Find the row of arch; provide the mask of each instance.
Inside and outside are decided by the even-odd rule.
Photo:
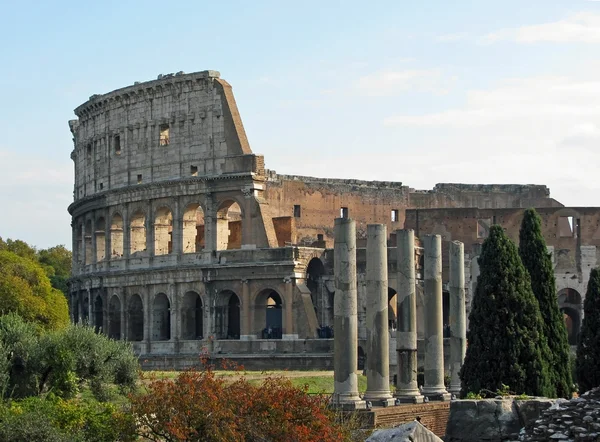
[[[97,331],[101,331],[114,339],[126,339],[130,341],[144,341],[144,328],[147,316],[144,311],[142,297],[138,294],[129,295],[125,306],[117,294],[110,297],[106,306],[101,295],[95,297],[90,319],[88,298],[84,298],[81,310],[82,317],[78,318],[79,307],[76,303],[73,307],[76,323],[80,319],[93,325]],[[260,329],[255,331],[259,338],[268,339],[281,339],[283,335],[283,305],[281,296],[275,290],[265,289],[258,294],[255,301],[254,322]],[[214,310],[214,334],[217,339],[241,339],[241,320],[240,299],[237,294],[230,290],[224,290],[219,294]],[[207,334],[205,327],[205,306],[199,294],[190,290],[183,295],[179,311],[175,319],[181,322],[179,340],[194,340],[203,339]],[[152,341],[169,341],[172,337],[172,307],[168,295],[159,292],[153,298],[151,305],[150,326],[146,331]]]
[[[150,239],[148,232],[148,222],[146,214],[141,210],[137,210],[130,216],[129,225],[125,226],[122,214],[117,212],[113,214],[108,225],[104,216],[98,217],[93,224],[91,219],[79,224],[76,233],[76,243],[77,262],[81,264],[89,264],[110,259],[120,259],[127,251],[130,256],[147,250]],[[177,237],[181,242],[181,253],[197,253],[206,248],[205,225],[205,213],[200,203],[191,203],[184,208],[181,226],[175,224],[172,210],[166,206],[161,206],[155,211],[152,224],[154,230],[153,241],[154,256],[168,255],[173,253],[173,244]],[[233,200],[225,200],[217,208],[215,229],[217,250],[236,249],[241,247],[241,237],[243,213],[239,204]],[[125,227],[128,228],[129,238],[128,251],[124,240]]]

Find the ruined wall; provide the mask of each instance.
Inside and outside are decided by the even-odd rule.
[[[126,186],[196,176],[211,176],[232,173],[258,173],[263,161],[257,161],[251,151],[230,85],[220,78],[217,71],[205,71],[196,73],[159,76],[158,80],[136,84],[102,95],[94,95],[75,110],[78,119],[69,122],[74,138],[74,149],[71,155],[75,165],[75,179],[74,196],[75,200],[101,192]]]
[[[468,207],[493,208],[520,207],[552,207],[561,205],[549,197],[549,189],[545,186],[533,185],[489,185],[437,184],[432,190],[422,191],[411,189],[399,182],[385,182],[318,178],[299,176],[279,175],[272,171],[267,171],[268,180],[264,195],[275,216],[293,216],[295,220],[298,244],[308,245],[317,240],[317,235],[322,234],[328,248],[333,246],[332,220],[341,216],[345,207],[348,216],[356,221],[358,240],[366,238],[366,225],[372,223],[383,223],[387,225],[388,234],[392,235],[394,230],[404,227],[405,211],[410,208]]]

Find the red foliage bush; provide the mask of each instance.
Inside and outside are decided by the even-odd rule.
[[[131,410],[136,420],[139,435],[154,441],[174,441],[239,442],[277,441],[296,442],[326,442],[347,440],[348,433],[335,419],[335,415],[327,406],[328,400],[326,396],[306,394],[306,389],[294,387],[288,379],[281,377],[269,377],[258,385],[251,384],[244,376],[230,383],[216,376],[211,367],[201,370],[194,369],[183,372],[174,380],[164,379],[150,381],[147,393],[131,394]]]

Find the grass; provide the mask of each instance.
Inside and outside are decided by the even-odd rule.
[[[260,372],[256,371],[215,370],[216,375],[233,381],[243,376],[252,384],[258,384],[268,377],[277,377],[279,376],[290,379],[294,386],[299,387],[308,386],[308,394],[332,394],[334,390],[334,384],[333,371],[288,371],[284,370],[264,371]],[[150,377],[153,376],[160,379],[175,379],[179,373],[178,371],[153,371],[145,373]],[[366,390],[366,376],[357,373],[359,393],[364,393]]]

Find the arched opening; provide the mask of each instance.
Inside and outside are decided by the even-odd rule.
[[[142,341],[143,339],[144,316],[142,298],[137,294],[133,294],[128,301],[128,332],[127,336],[130,341]]]
[[[182,339],[189,340],[203,339],[203,310],[202,301],[198,293],[189,291],[185,294],[183,298],[181,315],[182,325]]]
[[[582,309],[582,298],[578,291],[570,288],[566,288],[558,292],[558,304],[564,318],[568,334],[569,345],[576,345],[581,327]]]
[[[255,300],[255,309],[254,326],[259,330],[255,330],[260,338],[265,339],[281,339],[283,332],[283,308],[281,296],[276,291],[269,289],[265,289],[258,294]]]
[[[92,235],[92,224],[91,220],[87,220],[85,226],[85,234],[84,238],[85,242],[85,264],[88,265],[93,262],[93,258]]]
[[[167,207],[162,207],[157,210],[154,223],[154,254],[157,256],[170,254],[172,250],[172,232],[173,220],[172,213]]]
[[[357,360],[357,370],[363,371],[365,369],[366,355],[362,347],[359,346],[357,351],[358,355]]]
[[[87,325],[89,325],[90,321],[89,314],[89,298],[86,296],[83,301],[82,306],[82,322]]]
[[[121,339],[121,303],[119,298],[117,295],[113,295],[110,300],[109,305],[109,332],[108,336],[113,339],[117,340]]]
[[[319,258],[312,258],[308,264],[306,272],[306,287],[310,290],[312,303],[321,326],[326,325],[327,314],[328,308],[333,308],[333,305],[329,306],[327,297],[324,294],[325,290],[322,277],[326,271],[322,262]]]
[[[74,254],[75,256],[75,262],[79,265],[84,265],[84,259],[85,253],[83,244],[83,225],[80,223],[76,229],[76,242]]]
[[[96,229],[95,233],[96,241],[96,261],[100,262],[104,260],[106,256],[105,250],[106,250],[105,244],[105,240],[106,236],[105,235],[106,223],[104,217],[99,217],[96,222]]]
[[[168,298],[164,293],[160,293],[155,296],[153,306],[153,334],[152,339],[156,341],[165,341],[170,339],[171,335],[170,303]]]
[[[111,221],[110,232],[111,259],[117,259],[123,257],[123,219],[121,215],[116,212],[113,216]]]
[[[231,291],[227,290],[220,293],[217,302],[215,317],[215,329],[218,339],[240,339],[240,301],[237,295]]]
[[[74,323],[78,324],[80,319],[79,316],[79,300],[77,296],[73,301],[72,305],[73,321]]]
[[[240,207],[234,200],[226,200],[220,204],[217,214],[216,226],[217,230],[217,250],[240,249],[242,242],[242,212]]]
[[[136,253],[146,251],[146,228],[145,217],[142,212],[139,211],[133,214],[130,225],[130,254],[132,255]]]
[[[205,248],[205,234],[204,213],[201,206],[198,204],[190,204],[185,208],[183,219],[183,253],[192,253],[199,252]]]
[[[443,332],[443,338],[449,338],[451,334],[449,316],[449,312],[450,308],[449,304],[450,298],[448,291],[443,291],[442,296],[442,305],[443,311],[442,309]]]
[[[397,292],[392,288],[388,286],[388,322],[390,330],[395,330],[398,328],[397,305]]]
[[[97,333],[102,332],[103,326],[104,316],[103,307],[103,303],[102,299],[99,294],[95,299],[93,307],[94,327]]]

